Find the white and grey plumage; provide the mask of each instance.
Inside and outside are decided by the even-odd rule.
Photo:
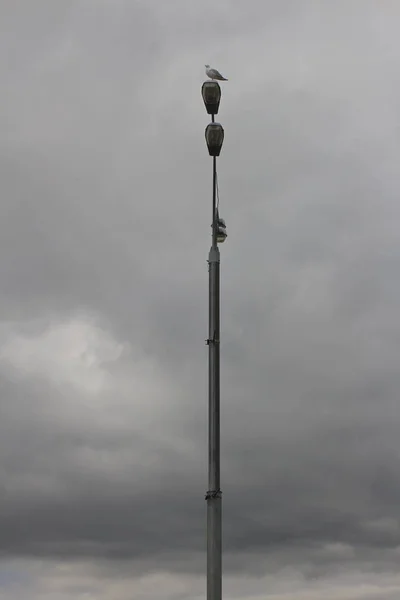
[[[210,67],[210,65],[205,65],[206,69],[206,75],[212,80],[216,80],[227,81],[227,79],[221,75],[219,71],[215,69]]]

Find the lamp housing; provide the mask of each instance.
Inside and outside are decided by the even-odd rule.
[[[202,95],[206,110],[208,114],[214,115],[218,114],[219,107],[221,96],[221,89],[219,85],[216,81],[205,81],[202,86]]]
[[[226,225],[225,220],[219,217],[217,219],[217,243],[223,243],[226,239],[227,238]]]
[[[214,157],[218,157],[220,154],[224,139],[224,129],[220,123],[213,122],[208,124],[206,128],[205,133],[206,142],[210,156]]]

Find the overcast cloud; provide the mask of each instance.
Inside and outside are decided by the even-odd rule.
[[[219,119],[225,127],[225,141],[219,164],[220,212],[227,222],[228,238],[222,249],[222,463],[224,526],[224,597],[229,600],[393,600],[400,598],[400,366],[400,248],[399,161],[400,139],[400,4],[395,0],[169,0],[2,0],[0,4],[0,387],[0,600],[198,600],[205,597],[205,532],[207,365],[207,258],[210,241],[211,165],[203,138],[208,119],[200,95],[206,62],[225,73]]]

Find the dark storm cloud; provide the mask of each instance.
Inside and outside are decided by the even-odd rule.
[[[370,3],[293,2],[201,4],[177,2],[82,2],[58,8],[51,2],[6,2],[1,6],[3,106],[0,116],[1,136],[0,307],[2,317],[1,466],[0,545],[2,556],[112,558],[117,570],[120,560],[134,558],[140,569],[203,570],[206,406],[207,233],[209,229],[210,166],[202,133],[207,120],[199,98],[204,62],[215,63],[231,80],[224,86],[220,117],[227,134],[219,166],[221,213],[227,219],[229,238],[222,249],[223,351],[223,476],[227,572],[258,573],[291,563],[309,578],[329,573],[345,561],[349,570],[394,570],[400,538],[398,367],[398,238],[397,121],[398,101],[397,5]],[[17,358],[26,339],[35,338],[35,353],[46,342],[32,323],[39,318],[43,330],[80,312],[97,315],[115,343],[129,344],[132,350],[109,368],[114,387],[100,392],[98,402],[88,400],[87,381],[74,388],[75,370],[56,383],[53,371],[76,357],[52,347],[33,373]],[[133,371],[142,358],[157,365],[154,376]],[[158,387],[144,400],[142,381],[153,378]],[[10,350],[7,337],[14,332],[24,340]]]

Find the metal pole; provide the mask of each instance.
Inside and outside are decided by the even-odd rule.
[[[217,242],[218,225],[217,220],[216,191],[216,157],[213,158],[212,243],[208,260],[209,268],[209,334],[207,342],[209,347],[209,423],[208,446],[208,491],[206,495],[207,505],[207,600],[222,600],[222,495],[220,487],[220,254]]]

